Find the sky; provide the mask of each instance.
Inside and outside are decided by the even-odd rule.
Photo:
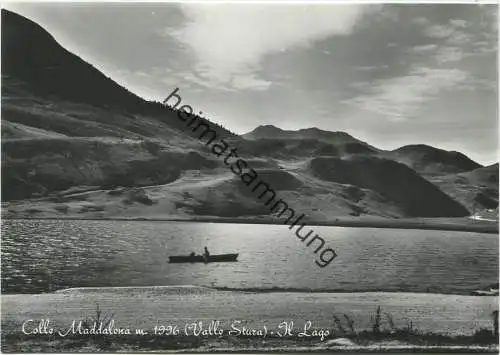
[[[61,45],[90,63],[131,91],[146,99],[161,101],[177,86],[184,103],[191,105],[195,111],[239,134],[245,133],[260,125],[274,125],[283,129],[317,128],[333,131],[344,131],[379,148],[392,149],[409,144],[426,144],[448,150],[460,151],[486,166],[497,161],[498,120],[497,115],[497,51],[498,47],[497,6],[473,4],[382,4],[230,3],[209,4],[193,3],[17,3],[4,6],[33,20],[50,32]]]

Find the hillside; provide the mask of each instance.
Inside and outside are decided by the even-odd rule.
[[[363,154],[374,154],[379,152],[380,150],[344,132],[339,131],[335,132],[325,131],[314,127],[292,131],[293,130],[284,130],[272,125],[260,126],[248,133],[242,135],[247,141],[239,144],[244,151],[254,155],[266,154],[276,158],[291,159],[295,157],[336,156]]]
[[[386,153],[385,156],[389,158],[400,162],[409,166],[421,174],[428,175],[441,175],[455,173],[459,173],[473,170],[482,167],[481,165],[459,152],[440,149],[422,144],[417,145],[407,145]]]
[[[2,10],[2,187],[3,215],[8,217],[135,218],[237,218],[266,221],[273,219],[268,210],[228,167],[187,129],[174,110],[158,103],[145,101],[114,82],[92,66],[60,46],[50,34],[33,22],[6,10]],[[225,128],[202,119],[231,144],[248,163],[291,207],[306,214],[311,221],[331,221],[340,216],[397,218],[406,217],[453,217],[469,215],[470,193],[482,194],[480,207],[490,208],[495,200],[493,184],[498,182],[498,177],[460,153],[443,151],[428,146],[407,146],[392,152],[383,151],[344,132],[332,132],[311,128],[289,131],[272,126],[261,126],[240,138]]]
[[[343,184],[351,184],[362,188],[366,188],[385,196],[401,208],[407,217],[441,217],[445,216],[458,217],[468,215],[468,211],[462,206],[444,193],[435,186],[420,176],[416,172],[404,165],[390,160],[368,157],[353,157],[348,159],[328,158],[315,158],[310,163],[310,168],[313,174],[322,179]]]
[[[368,146],[367,144],[353,137],[347,133],[339,131],[335,132],[326,131],[316,128],[317,127],[295,130],[296,131],[288,130],[284,130],[272,125],[264,125],[256,128],[252,131],[242,135],[243,138],[250,140],[275,139],[281,140],[284,139],[299,139],[314,140],[331,144],[343,144],[354,143]]]
[[[27,99],[26,95],[31,94],[37,98],[45,98],[51,101],[58,100],[90,105],[96,107],[117,111],[124,114],[138,114],[156,118],[171,127],[181,130],[185,130],[184,123],[176,117],[176,112],[168,107],[156,102],[149,102],[130,92],[103,74],[90,64],[60,46],[50,34],[37,24],[30,20],[2,8],[2,52],[7,54],[2,56],[2,100],[8,103],[14,100],[17,104],[19,99]],[[214,123],[199,117],[198,119],[207,121],[223,136],[231,137],[235,134]],[[38,101],[32,97],[30,101],[23,100],[24,104],[31,104]]]
[[[2,150],[4,158],[2,162],[2,200],[24,199],[31,197],[41,197],[76,186],[142,186],[169,182],[186,169],[218,165],[215,161],[207,163],[198,141],[178,118],[176,112],[158,103],[148,102],[126,90],[75,55],[62,48],[48,32],[30,20],[2,8],[2,127]],[[232,133],[204,119],[222,137],[234,137]],[[191,152],[187,158],[183,155],[187,152]]]
[[[294,138],[281,139],[275,138],[270,138],[266,139],[261,139],[249,140],[245,142],[239,142],[238,145],[242,151],[255,156],[259,156],[266,155],[266,156],[285,160],[308,157],[323,156],[338,156],[364,154],[373,154],[377,151],[361,142],[353,142],[332,144],[320,140],[309,138],[302,138],[304,139]]]
[[[96,69],[59,45],[52,36],[37,24],[23,17],[2,8],[2,52],[8,54],[2,56],[2,80],[6,82],[4,94],[12,94],[18,86],[27,83],[34,93],[41,96],[47,96],[54,95],[60,98],[84,103],[119,107],[123,109],[145,105],[145,101],[121,87]]]
[[[475,169],[471,171],[429,178],[429,180],[468,209],[470,213],[479,212],[486,209],[490,210],[498,208],[499,182],[499,163],[488,166]]]

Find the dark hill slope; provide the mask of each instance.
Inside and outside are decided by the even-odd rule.
[[[65,49],[43,28],[29,19],[2,8],[2,29],[1,34],[2,44],[2,99],[9,96],[26,96],[27,91],[35,97],[48,97],[53,101],[59,99],[67,101],[114,109],[123,112],[152,116],[173,127],[186,132],[185,123],[178,119],[176,111],[157,102],[149,102],[130,92],[103,74],[91,65]],[[235,136],[231,132],[218,125],[203,118],[198,118],[214,127],[221,136]]]
[[[465,206],[471,213],[480,211],[486,209],[494,209],[498,207],[499,181],[499,166],[498,163],[486,167],[482,167],[471,171],[461,173],[430,177],[429,180],[440,188],[450,196]]]
[[[377,152],[368,146],[361,143],[352,142],[343,144],[331,144],[320,140],[307,138],[301,139],[258,139],[239,142],[237,145],[240,149],[244,153],[256,156],[265,156],[287,160],[288,159],[294,159],[302,157],[333,156],[339,156],[355,154],[372,154]]]
[[[8,77],[5,79],[18,79],[30,84],[35,94],[44,95],[53,95],[68,100],[93,104],[126,107],[144,106],[146,102],[117,84],[92,66],[60,46],[50,34],[37,24],[21,16],[2,8],[2,75]]]
[[[407,145],[387,153],[385,156],[392,159],[407,165],[421,174],[429,175],[458,173],[472,170],[483,167],[460,152],[443,150],[431,146],[420,144],[418,145]]]
[[[469,215],[467,209],[452,199],[438,188],[420,176],[416,172],[404,165],[393,161],[371,157],[353,157],[349,159],[329,158],[316,158],[310,161],[310,170],[318,178],[338,183],[355,185],[362,188],[368,188],[380,194],[393,201],[404,210],[407,216],[416,217],[438,217],[451,216],[456,217]]]

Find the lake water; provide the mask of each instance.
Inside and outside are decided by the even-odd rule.
[[[320,234],[339,256],[325,268],[318,267],[315,262],[319,258],[285,226],[275,225],[125,221],[19,220],[4,220],[2,227],[2,293],[31,293],[46,292],[70,287],[192,285],[241,289],[291,289],[345,291],[399,291],[463,293],[498,282],[498,235],[463,232],[331,227],[314,227],[315,232]],[[222,263],[168,264],[168,255],[185,255],[193,251],[201,254],[206,245],[212,254],[239,253],[238,263]]]

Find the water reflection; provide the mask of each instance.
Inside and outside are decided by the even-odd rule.
[[[2,226],[2,292],[44,292],[69,287],[96,286],[135,286],[188,284],[235,288],[272,288],[317,289],[357,291],[362,290],[457,292],[467,293],[472,289],[498,282],[498,240],[495,235],[455,232],[325,227],[314,228],[337,251],[338,256],[326,269],[319,268],[315,263],[317,256],[289,231],[286,226],[203,223],[101,221],[69,221],[5,220]],[[202,252],[206,245],[212,254],[239,252],[239,263],[189,264],[168,264],[168,256]]]

